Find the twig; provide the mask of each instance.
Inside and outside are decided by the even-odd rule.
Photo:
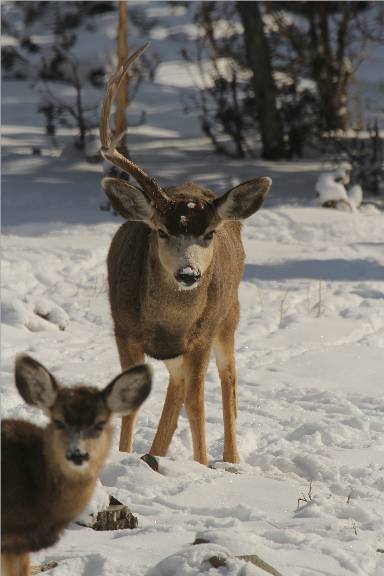
[[[282,323],[284,311],[284,305],[286,301],[288,296],[289,290],[287,290],[282,300],[281,299],[280,308],[280,326]]]
[[[308,316],[310,313],[310,284],[308,284],[307,287],[307,296],[306,298],[307,302],[307,306]]]
[[[297,503],[297,510],[301,509],[300,508],[300,502],[302,501],[306,503],[308,503],[312,501],[312,481],[310,481],[308,491],[306,495],[302,493],[300,497],[298,498]]]
[[[319,282],[319,293],[318,310],[318,317],[321,317],[322,313],[322,279],[320,279]]]
[[[264,310],[264,302],[261,289],[260,288],[258,285],[256,285],[257,291],[259,297],[262,310]]]
[[[350,521],[352,522],[352,527],[356,536],[358,535],[358,531],[356,522],[355,521],[355,520]]]

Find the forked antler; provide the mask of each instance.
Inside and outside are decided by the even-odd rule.
[[[115,135],[112,139],[112,134],[109,126],[109,122],[112,104],[121,83],[129,68],[146,49],[150,45],[148,42],[131,55],[126,61],[110,78],[107,85],[106,92],[102,105],[99,130],[101,143],[101,152],[104,158],[114,165],[135,178],[151,201],[158,206],[162,205],[169,200],[167,196],[155,179],[149,176],[146,172],[130,159],[122,155],[116,148],[123,135],[124,134]]]

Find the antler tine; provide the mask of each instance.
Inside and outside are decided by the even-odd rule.
[[[134,62],[146,49],[151,44],[148,42],[129,57],[126,61],[110,78],[107,84],[106,93],[102,105],[99,130],[102,147],[101,152],[104,158],[125,172],[133,176],[142,187],[144,192],[149,194],[151,200],[158,204],[162,204],[168,201],[167,196],[155,179],[150,177],[147,173],[131,160],[122,155],[116,148],[123,134],[116,135],[113,139],[109,127],[109,121],[112,104],[122,81],[129,68]]]
[[[109,130],[109,121],[112,103],[123,79],[129,68],[135,61],[147,48],[151,44],[148,42],[140,48],[129,57],[124,64],[113,73],[108,81],[107,85],[106,94],[102,104],[101,117],[99,131],[100,129],[100,139],[103,147],[110,148],[111,140]],[[101,152],[104,152],[103,148]]]
[[[109,127],[109,120],[111,107],[115,94],[115,81],[121,70],[118,70],[111,76],[108,82],[106,90],[106,94],[102,103],[102,107],[101,112],[99,129],[100,139],[102,146],[101,150],[103,154],[109,150],[111,143],[111,137]]]

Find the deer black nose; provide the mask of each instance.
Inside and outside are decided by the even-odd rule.
[[[81,452],[79,448],[74,450],[68,450],[66,454],[66,458],[70,461],[71,461],[76,465],[80,466],[84,462],[89,460],[89,454],[87,453]]]
[[[183,284],[187,286],[191,286],[197,282],[201,278],[201,274],[199,270],[193,269],[189,266],[179,270],[176,274],[175,277],[178,282]]]

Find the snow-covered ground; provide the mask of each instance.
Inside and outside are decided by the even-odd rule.
[[[205,559],[218,553],[257,554],[287,576],[381,576],[384,572],[384,223],[383,214],[344,213],[309,206],[322,164],[314,161],[267,163],[231,160],[211,154],[208,142],[201,136],[196,116],[183,116],[181,92],[192,89],[178,55],[179,44],[159,39],[155,44],[164,58],[157,84],[142,86],[134,110],[147,110],[147,124],[129,131],[133,156],[166,184],[192,179],[221,192],[240,181],[260,175],[272,176],[274,183],[267,205],[246,223],[243,233],[247,262],[240,293],[242,315],[237,337],[237,360],[239,376],[239,407],[238,432],[241,463],[231,473],[218,465],[213,470],[194,463],[187,418],[183,412],[168,457],[160,459],[160,475],[139,459],[152,442],[165,393],[168,374],[160,362],[151,361],[155,371],[153,390],[139,417],[133,454],[120,454],[117,449],[118,421],[113,448],[101,476],[104,486],[139,517],[138,529],[99,533],[73,523],[56,546],[33,556],[33,563],[54,558],[59,564],[51,573],[55,576],[143,576],[215,574],[246,576],[266,574],[242,560],[228,560],[227,565],[215,569]],[[44,416],[22,403],[13,383],[14,353],[24,350],[42,361],[67,385],[84,382],[103,387],[119,370],[107,298],[105,257],[111,239],[120,222],[110,214],[98,210],[101,167],[68,157],[31,156],[30,147],[47,145],[36,111],[36,98],[26,82],[5,82],[3,88],[4,153],[3,158],[3,245],[2,414],[44,423]],[[223,441],[220,386],[213,362],[209,368],[206,387],[207,437],[210,461],[221,460]],[[197,536],[212,543],[191,547]],[[163,12],[164,30],[169,28],[170,16]]]

